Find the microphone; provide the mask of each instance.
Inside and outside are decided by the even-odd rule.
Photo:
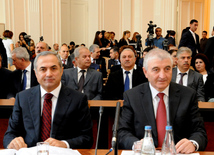
[[[101,119],[103,112],[103,108],[104,110],[103,106],[100,106],[99,112],[100,116],[99,114],[99,120],[97,134],[96,144],[95,151],[95,155],[97,155],[97,152],[98,142],[100,129]]]
[[[120,111],[120,107],[121,103],[119,102],[117,102],[116,108],[115,119],[113,129],[112,145],[112,148],[115,149],[117,140],[117,134],[118,126]]]

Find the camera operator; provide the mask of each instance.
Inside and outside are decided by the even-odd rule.
[[[162,44],[164,40],[164,38],[162,36],[162,29],[159,27],[158,26],[155,30],[156,37],[152,39],[152,43],[154,43],[149,45],[149,36],[151,35],[149,31],[148,38],[147,37],[146,41],[145,45],[148,46],[152,47],[151,46],[157,47],[161,49],[163,49],[163,44]],[[147,32],[152,28],[149,27],[147,31]],[[155,27],[154,25],[153,27]]]
[[[35,45],[33,40],[29,38],[31,37],[28,35],[26,34],[28,33],[22,32],[19,34],[19,43],[21,47],[25,47],[27,50],[30,56],[31,61],[36,55],[35,54]]]

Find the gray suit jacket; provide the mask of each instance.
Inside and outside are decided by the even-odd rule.
[[[193,89],[197,92],[197,97],[198,101],[202,101],[205,102],[204,91],[204,84],[202,75],[199,73],[190,69],[188,75],[188,79],[187,86]],[[172,77],[171,81],[174,82],[176,82],[177,70],[177,68],[173,68]]]
[[[87,95],[89,101],[90,100],[101,100],[102,98],[102,73],[99,72],[93,69],[89,68],[88,68],[85,80],[83,89],[85,94]],[[78,79],[77,68],[70,68],[65,70],[64,70],[61,81],[62,81],[63,84],[73,89],[78,90]]]

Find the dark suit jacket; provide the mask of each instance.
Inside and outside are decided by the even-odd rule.
[[[205,49],[204,53],[208,58],[211,65],[213,64],[214,51],[213,53],[214,49],[214,37],[212,37],[208,39]]]
[[[127,40],[121,39],[120,40],[118,44],[118,46],[119,48],[124,45],[128,45],[126,41]],[[130,43],[130,40],[129,41]]]
[[[204,86],[205,94],[205,100],[207,101],[212,98],[214,98],[214,92],[213,94],[214,90],[214,73],[210,74],[208,74],[208,76]]]
[[[102,74],[99,72],[93,69],[89,68],[87,71],[87,72],[83,88],[84,90],[84,92],[87,96],[89,101],[90,100],[101,100],[102,98]],[[72,68],[64,70],[61,81],[64,85],[69,87],[75,90],[77,90],[79,89],[78,84],[78,77],[77,68]]]
[[[0,91],[0,99],[7,99],[7,97],[9,92],[10,82],[11,84],[10,76],[12,72],[9,70],[5,68],[0,68],[0,88],[1,86]]]
[[[72,149],[81,148],[90,148],[93,142],[92,133],[92,123],[89,110],[86,96],[76,91],[66,87],[62,85],[59,95],[52,123],[51,130],[51,137],[59,140],[63,140],[67,141]],[[36,143],[40,141],[41,106],[41,98],[40,85],[32,88],[21,92],[17,94],[15,103],[12,115],[9,120],[9,125],[4,137],[3,142],[5,149],[9,143],[16,137],[21,136],[23,137],[25,142],[29,147],[36,146]]]
[[[108,62],[108,69],[109,69],[114,66],[119,64],[118,63],[115,59],[109,59]],[[118,59],[118,61],[119,61],[119,60]]]
[[[15,97],[18,92],[22,91],[22,83],[21,85],[22,79],[22,70],[16,70],[12,72],[11,75],[11,87],[10,92],[8,97],[10,98],[11,97]],[[32,87],[38,85],[38,83],[35,73],[33,69],[33,65],[31,65],[31,76],[30,87]]]
[[[6,67],[7,69],[8,66],[7,61],[7,57],[6,50],[3,43],[1,37],[0,39],[0,53],[2,57],[2,67]]]
[[[63,64],[64,69],[73,68],[73,65],[72,60],[70,56],[68,56],[67,63],[66,65]]]
[[[148,83],[144,83],[124,93],[124,102],[121,115],[119,122],[118,136],[118,140],[120,149],[132,149],[133,142],[140,140],[144,137],[144,128],[147,124],[152,126],[152,134],[154,141],[155,146],[157,147],[158,143],[157,131],[156,126],[156,122],[153,105],[151,91]],[[191,140],[195,140],[199,145],[199,150],[204,150],[206,146],[207,142],[207,137],[204,125],[203,119],[200,115],[198,105],[196,98],[196,92],[190,88],[179,85],[174,83],[170,83],[169,90],[169,122],[173,129],[174,138],[175,144],[179,141],[184,138]]]
[[[106,78],[107,77],[106,64],[105,59],[101,57],[99,59],[95,59],[96,61],[95,60],[96,64],[100,65],[100,71],[102,74],[103,78]]]
[[[190,69],[188,75],[188,79],[187,86],[193,89],[197,92],[197,97],[198,101],[202,101],[205,102],[205,100],[204,95],[205,97],[204,91],[204,87],[203,76],[199,73]],[[172,77],[171,81],[174,82],[176,82],[177,70],[177,68],[173,68]]]
[[[167,38],[168,42],[168,45],[172,44],[172,45],[176,46],[175,42],[175,38],[169,37]]]
[[[114,100],[123,99],[124,85],[124,81],[122,69],[120,67],[120,70],[114,72],[109,74],[108,80],[106,86],[105,95],[105,99],[110,100]],[[140,84],[148,81],[144,74],[142,74],[144,73],[134,69],[133,71],[132,84],[132,88]]]
[[[180,41],[179,48],[183,46],[186,47],[190,48],[192,51],[192,57],[193,59],[196,54],[197,54],[196,51],[197,49],[200,54],[201,52],[199,41],[199,37],[195,32],[196,40],[197,43],[195,43],[195,41],[190,31],[188,31],[186,32],[182,35],[182,37]]]

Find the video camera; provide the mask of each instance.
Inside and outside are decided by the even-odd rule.
[[[153,21],[150,21],[148,25],[149,26],[147,30],[148,33],[149,31],[148,40],[148,46],[150,46],[150,47],[154,45],[153,39],[154,31],[154,27],[158,26],[155,24],[153,24]]]

